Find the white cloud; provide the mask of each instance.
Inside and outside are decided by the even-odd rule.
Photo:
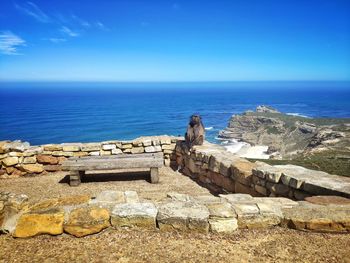
[[[91,26],[90,23],[83,19],[75,15],[70,16],[72,17],[72,19],[79,23],[82,27],[89,28]]]
[[[50,17],[43,12],[37,5],[32,2],[29,2],[29,1],[22,5],[14,4],[15,8],[19,10],[25,14],[32,17],[38,21],[39,22],[43,23],[47,23],[51,22],[51,21]]]
[[[110,31],[109,30],[102,22],[98,21],[95,23],[95,24],[98,29],[106,31]]]
[[[71,29],[65,26],[62,26],[60,30],[61,32],[71,37],[75,37],[79,36],[79,33],[76,32],[71,30]]]
[[[10,31],[3,31],[0,35],[0,51],[2,54],[11,55],[19,55],[17,48],[21,46],[26,46],[26,44],[25,40],[14,34]]]
[[[68,40],[64,38],[48,38],[47,40],[53,43],[60,43],[65,42]]]

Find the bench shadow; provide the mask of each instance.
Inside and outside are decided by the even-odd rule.
[[[135,181],[142,180],[151,183],[150,178],[150,172],[129,172],[125,173],[107,173],[89,174],[85,174],[81,179],[81,183],[89,183],[99,182],[120,181]],[[67,175],[58,182],[64,184],[69,184],[69,175]]]

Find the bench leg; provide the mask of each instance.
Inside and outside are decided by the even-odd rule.
[[[159,181],[159,174],[158,169],[157,167],[153,167],[150,169],[151,181],[152,184],[160,182]]]
[[[70,174],[69,178],[70,180],[70,186],[79,186],[81,182],[81,179],[85,173],[85,171],[72,171]]]

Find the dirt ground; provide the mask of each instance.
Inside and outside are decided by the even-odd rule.
[[[26,239],[15,239],[8,235],[0,235],[0,262],[124,262],[223,262],[350,262],[350,234],[333,234],[311,233],[279,228],[271,229],[257,230],[239,230],[229,235],[204,234],[151,231],[133,231],[108,229],[100,233],[82,238],[76,238],[69,235],[52,236],[44,235]],[[132,175],[106,176],[102,175],[86,176],[86,180],[78,187],[70,187],[67,183],[64,173],[45,176],[0,180],[0,191],[7,191],[26,194],[34,201],[63,196],[78,194],[89,194],[93,196],[104,190],[136,190],[142,199],[160,200],[166,197],[166,193],[171,192],[187,193],[191,195],[209,194],[208,190],[198,185],[189,178],[167,168],[162,168],[160,172],[160,184],[151,184],[147,181],[149,176],[146,172]]]
[[[88,194],[94,196],[104,190],[121,190],[119,191],[133,190],[137,192],[140,198],[157,201],[165,198],[167,193],[171,192],[186,193],[194,196],[196,195],[209,194],[208,190],[200,186],[192,180],[178,172],[174,171],[168,167],[164,167],[159,170],[160,182],[157,184],[151,184],[149,181],[149,172],[144,172],[121,174],[102,174],[86,175],[83,182],[77,187],[70,187],[67,182],[67,173],[63,172],[56,174],[51,174],[43,176],[28,177],[0,180],[0,191],[7,191],[20,194],[26,194],[32,202],[46,199],[72,195]]]
[[[335,262],[350,262],[350,235],[310,233],[278,228],[265,230],[240,230],[230,235],[172,233],[118,230],[109,229],[98,234],[80,238],[75,238],[65,234],[54,237],[45,235],[27,239],[16,239],[4,235],[0,236],[0,262],[109,262],[210,262]]]

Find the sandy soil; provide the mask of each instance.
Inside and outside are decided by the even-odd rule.
[[[57,237],[43,236],[27,239],[15,239],[9,236],[0,236],[0,262],[133,262],[244,262],[350,262],[350,235],[309,233],[277,228],[273,229],[256,231],[250,230],[240,230],[228,236],[209,234],[195,234],[150,232],[119,230],[107,230],[98,234],[80,238],[75,238],[64,234]]]
[[[200,186],[189,178],[167,167],[160,168],[160,182],[157,184],[151,184],[149,181],[149,172],[142,172],[131,174],[114,174],[110,175],[106,174],[90,175],[86,175],[84,180],[80,186],[76,187],[70,187],[67,182],[67,173],[53,174],[42,176],[30,177],[26,177],[11,179],[0,180],[0,191],[7,191],[20,194],[26,194],[33,202],[45,199],[54,198],[71,195],[87,194],[94,196],[104,190],[121,190],[119,191],[133,190],[137,192],[141,198],[157,201],[165,198],[168,192],[187,193],[193,195],[209,194],[207,189]]]

